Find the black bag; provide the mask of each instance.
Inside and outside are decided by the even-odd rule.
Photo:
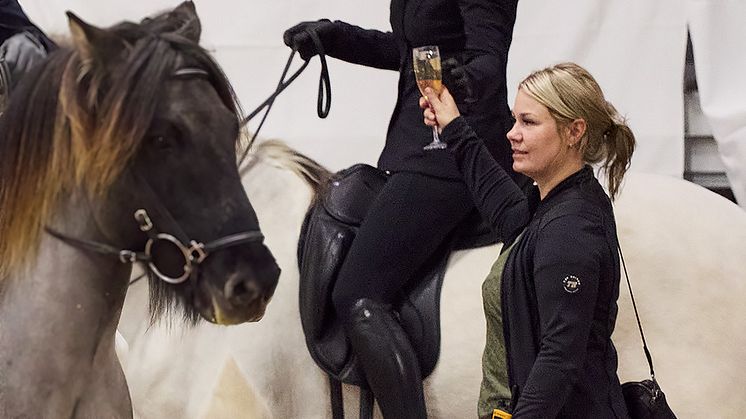
[[[631,419],[676,419],[676,416],[668,405],[665,395],[656,381],[654,371],[652,357],[647,346],[636,305],[621,249],[619,247],[619,252],[637,321],[643,345],[644,352],[649,366],[651,378],[648,380],[627,382],[622,385],[622,391],[628,412]]]
[[[655,380],[644,380],[640,382],[627,382],[622,385],[622,390],[625,401],[630,417],[634,419],[675,419],[676,417],[668,405],[664,394]]]

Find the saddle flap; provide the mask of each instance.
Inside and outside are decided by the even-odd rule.
[[[402,325],[408,336],[419,361],[422,376],[427,378],[434,369],[438,361],[440,349],[440,299],[443,281],[452,245],[452,240],[446,240],[415,275],[411,285],[404,290],[400,304],[397,310]]]
[[[386,175],[380,170],[365,164],[357,164],[335,174],[331,179],[329,188],[323,199],[323,204],[328,214],[344,224],[355,226],[360,225],[372,203],[386,182]]]

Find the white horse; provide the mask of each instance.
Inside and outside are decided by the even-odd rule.
[[[149,328],[142,307],[147,302],[147,288],[139,284],[129,291],[120,329],[130,346],[125,368],[136,415],[142,418],[330,418],[328,380],[313,362],[305,346],[298,310],[297,236],[312,193],[304,179],[315,165],[276,141],[258,145],[251,168],[243,177],[244,185],[266,233],[266,241],[284,272],[263,321],[226,328],[207,324],[190,327],[158,325]],[[615,207],[620,239],[646,335],[655,362],[657,378],[675,412],[682,418],[705,415],[714,418],[737,418],[746,413],[746,364],[744,360],[746,339],[746,213],[729,201],[689,182],[667,177],[630,173]],[[486,336],[480,286],[498,254],[498,245],[452,254],[442,292],[442,349],[438,366],[424,384],[430,418],[475,418],[481,375],[481,356]],[[648,371],[629,296],[622,277],[615,341],[619,354],[619,374],[622,381],[644,379]],[[357,389],[345,387],[346,417],[357,417]]]

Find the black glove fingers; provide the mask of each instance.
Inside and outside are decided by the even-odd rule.
[[[450,74],[452,78],[457,82],[455,83],[467,83],[467,76],[465,71],[462,67],[458,67],[451,70]]]
[[[441,67],[443,71],[449,71],[454,68],[459,66],[459,64],[457,60],[453,57],[441,61]]]
[[[473,97],[473,93],[469,77],[463,65],[454,57],[442,60],[441,65],[444,82],[451,92],[458,103],[463,104],[468,104],[473,103],[477,100]]]
[[[295,34],[292,40],[292,46],[299,50],[305,49],[313,44],[310,35],[304,31],[299,33]]]
[[[300,33],[304,33],[306,28],[310,22],[302,22],[290,28],[285,31],[283,35],[283,41],[288,47],[293,47],[294,43],[294,38]]]
[[[283,42],[288,46],[297,50],[300,54],[302,59],[307,60],[318,53],[317,48],[307,31],[314,31],[319,37],[323,44],[327,35],[334,29],[334,25],[329,19],[322,19],[317,21],[310,21],[302,22],[286,30],[283,35]]]
[[[283,37],[283,42],[286,46],[291,47],[292,47],[293,43],[293,34],[292,34],[290,29],[289,29],[284,32]]]

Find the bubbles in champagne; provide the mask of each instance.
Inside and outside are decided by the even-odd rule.
[[[439,94],[442,89],[442,77],[440,57],[432,51],[426,51],[420,54],[415,53],[414,56],[413,64],[415,75],[419,89],[424,94],[424,88],[429,87]]]
[[[428,79],[424,80],[417,80],[417,84],[419,89],[423,96],[425,95],[425,90],[428,86],[435,91],[435,93],[439,95],[442,90],[442,81],[438,79]]]

